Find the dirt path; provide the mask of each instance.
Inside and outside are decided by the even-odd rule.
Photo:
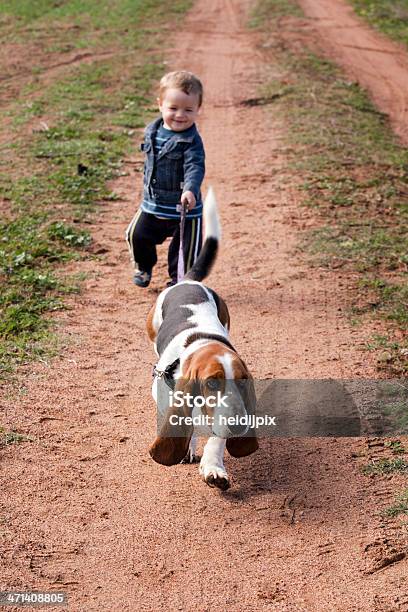
[[[356,15],[349,4],[342,0],[300,0],[300,4],[308,17],[314,19],[314,26],[319,33],[323,44],[332,59],[339,63],[354,80],[370,91],[373,99],[379,109],[390,116],[393,127],[404,143],[408,144],[408,61],[406,51],[402,46],[373,30]]]
[[[132,286],[123,233],[134,211],[141,176],[132,172],[114,185],[124,200],[108,206],[93,227],[96,240],[109,250],[104,261],[82,263],[79,270],[92,272],[84,293],[60,319],[61,328],[73,341],[61,358],[27,371],[25,393],[6,404],[6,426],[31,433],[37,442],[11,446],[3,452],[1,587],[66,590],[70,595],[69,611],[243,610],[404,610],[406,564],[400,542],[375,511],[392,486],[387,480],[379,494],[373,481],[362,475],[353,456],[367,447],[363,441],[334,439],[262,440],[260,453],[240,462],[226,459],[234,486],[225,494],[208,488],[199,480],[197,466],[161,467],[150,460],[146,450],[155,433],[155,417],[150,391],[153,352],[144,333],[146,315],[166,277],[163,255],[151,288],[143,293]],[[351,329],[341,311],[347,295],[347,278],[304,267],[293,250],[301,231],[314,222],[298,204],[296,191],[289,184],[280,136],[284,127],[274,123],[262,108],[240,106],[242,100],[255,95],[262,76],[262,58],[245,28],[247,1],[197,0],[168,58],[170,67],[188,67],[202,76],[206,91],[205,109],[200,123],[208,158],[207,184],[213,184],[221,206],[224,233],[222,254],[208,283],[225,298],[231,311],[233,341],[256,377],[375,377],[375,369],[359,349],[364,340],[359,330]]]

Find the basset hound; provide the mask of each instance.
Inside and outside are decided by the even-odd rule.
[[[248,416],[255,412],[255,397],[252,378],[246,366],[231,344],[229,338],[230,319],[227,307],[222,298],[201,283],[208,274],[216,258],[220,236],[220,227],[215,196],[210,187],[204,203],[205,237],[203,247],[197,260],[181,282],[164,290],[159,296],[147,319],[147,331],[159,359],[154,369],[152,393],[161,415],[158,435],[149,450],[151,457],[157,462],[164,465],[195,461],[196,437],[192,434],[197,421],[194,416],[205,420],[210,436],[204,448],[200,464],[200,473],[207,484],[225,490],[231,485],[223,461],[225,447],[233,457],[243,457],[257,451],[258,444],[254,431],[248,424]]]

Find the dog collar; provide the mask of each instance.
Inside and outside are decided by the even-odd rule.
[[[162,378],[168,387],[173,390],[175,386],[174,374],[176,370],[180,363],[180,359],[178,358],[170,364],[163,370],[158,370],[156,364],[153,368],[152,374],[153,378]]]
[[[190,335],[185,342],[184,346],[186,349],[189,345],[198,340],[213,340],[222,343],[235,352],[236,352],[235,348],[231,344],[228,339],[218,334],[213,334],[202,332],[197,332]]]

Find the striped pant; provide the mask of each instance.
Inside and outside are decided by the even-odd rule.
[[[163,243],[167,238],[171,237],[168,254],[168,272],[172,281],[177,283],[177,270],[180,235],[180,223],[178,219],[162,219],[139,209],[126,231],[126,238],[132,259],[135,265],[139,270],[151,273],[152,269],[157,262],[157,256],[156,245]],[[183,245],[185,268],[185,273],[189,270],[195,261],[202,246],[202,218],[186,218],[184,230]]]

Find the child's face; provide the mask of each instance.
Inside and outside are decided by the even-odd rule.
[[[165,91],[162,100],[158,99],[159,104],[159,108],[163,118],[165,128],[175,131],[182,131],[191,127],[195,122],[200,109],[199,102],[199,95],[194,93],[186,94],[181,90],[174,88],[170,88]]]

